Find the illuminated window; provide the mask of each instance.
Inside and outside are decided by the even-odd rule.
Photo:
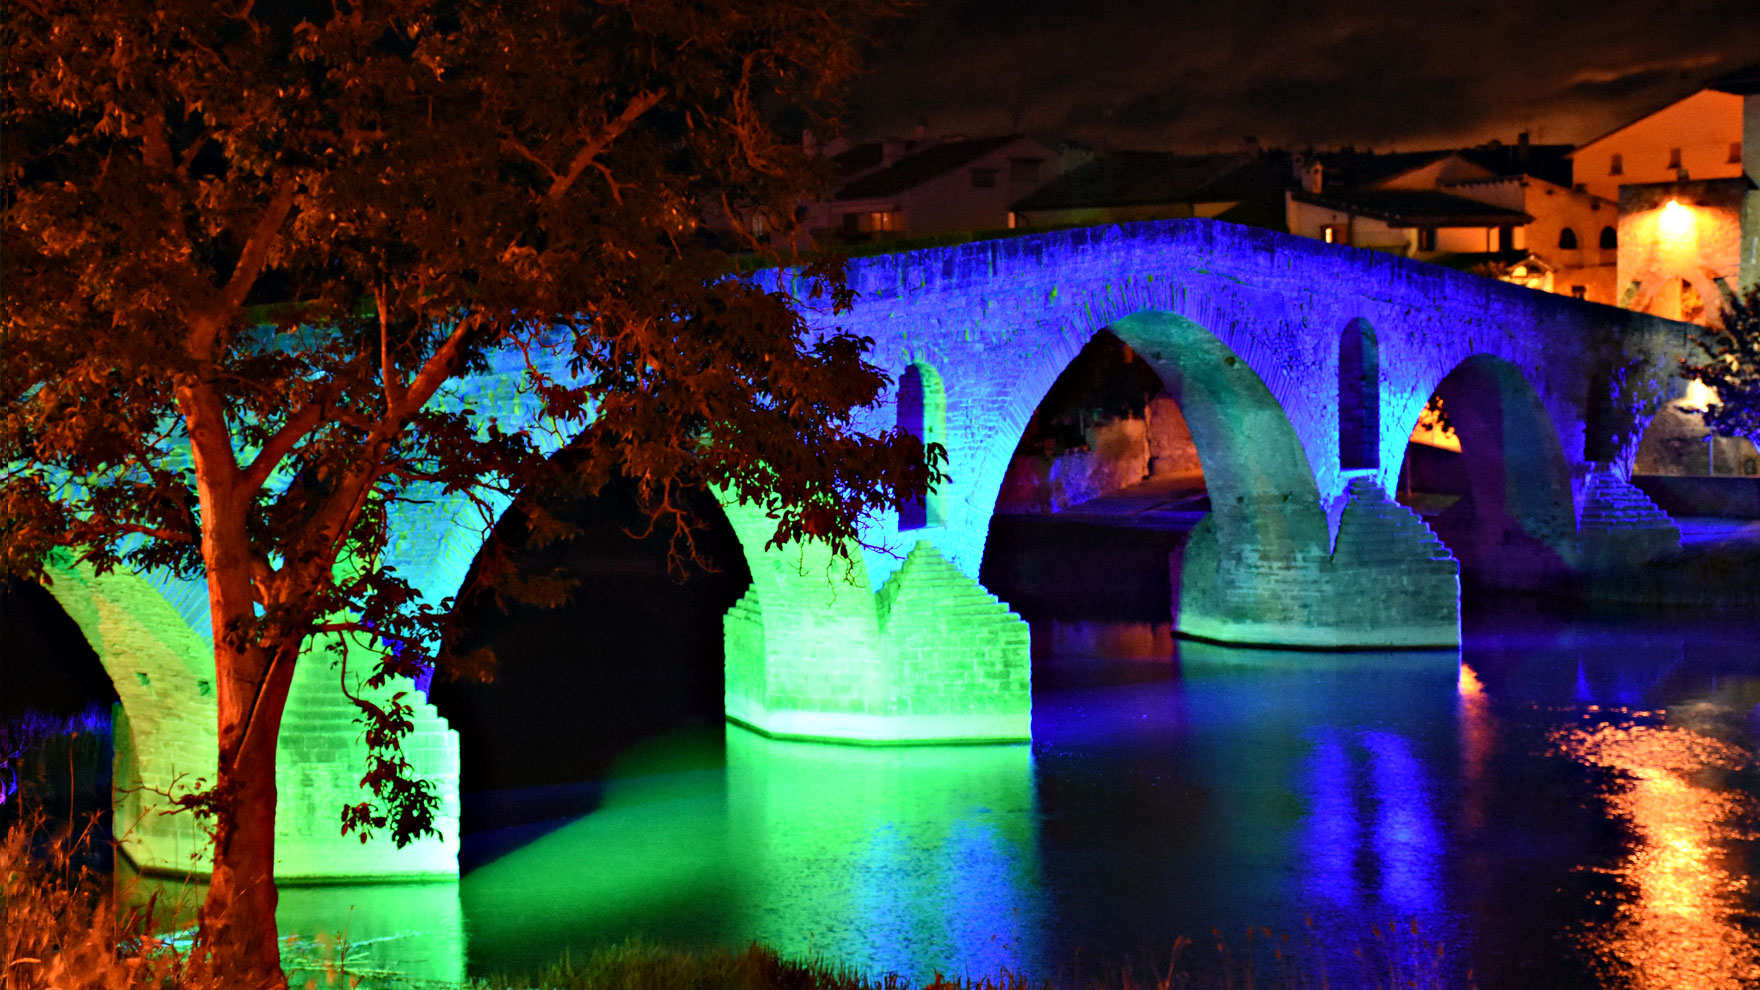
[[[1609,175],[1619,175],[1623,174],[1623,155],[1616,153],[1611,156],[1611,161]]]
[[[1617,235],[1613,226],[1604,226],[1600,234],[1599,241],[1599,247],[1604,250],[1612,250],[1617,249]]]
[[[1039,181],[1041,160],[1036,158],[1010,158],[1009,179],[1011,183],[1034,183]]]
[[[1327,225],[1322,228],[1321,235],[1324,242],[1329,243],[1340,243],[1340,228],[1336,225]]]
[[[1671,169],[1679,169],[1682,165],[1681,149],[1678,147],[1670,148],[1669,155],[1669,159],[1667,167]]]
[[[971,168],[970,173],[971,186],[975,188],[994,188],[997,183],[998,168]]]
[[[897,211],[869,211],[842,214],[842,231],[847,234],[862,232],[891,232],[897,229]]]
[[[1435,251],[1437,243],[1437,230],[1433,227],[1419,227],[1417,234],[1417,250],[1422,251]]]
[[[1558,244],[1559,249],[1564,250],[1574,250],[1578,248],[1578,240],[1573,228],[1566,227],[1561,230],[1559,237]]]

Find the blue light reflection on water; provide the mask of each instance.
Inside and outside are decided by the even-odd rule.
[[[687,772],[651,766],[608,784],[605,807],[475,871],[462,884],[473,974],[526,969],[632,935],[667,943],[740,946],[753,939],[878,973],[1069,972],[1072,965],[1164,964],[1174,938],[1260,925],[1301,932],[1311,916],[1325,955],[1345,958],[1371,926],[1396,921],[1447,947],[1442,967],[1451,980],[1472,967],[1487,986],[1651,986],[1606,975],[1644,966],[1619,955],[1637,940],[1596,942],[1615,905],[1646,896],[1622,871],[1647,832],[1623,818],[1604,768],[1548,741],[1619,703],[1697,711],[1693,728],[1754,754],[1760,673],[1747,632],[1694,640],[1651,626],[1612,629],[1518,622],[1474,633],[1462,671],[1451,654],[1325,656],[1180,644],[1177,657],[1081,648],[1079,635],[1036,665],[1034,746],[872,749],[777,742],[729,728],[698,735]],[[1705,859],[1751,871],[1759,841],[1734,828]],[[1706,973],[1737,973],[1754,940],[1718,929],[1723,951]],[[1753,766],[1712,781],[1682,777],[1681,788],[1753,792]],[[1094,641],[1164,643],[1163,637],[1098,637]],[[673,803],[630,798],[668,792]]]

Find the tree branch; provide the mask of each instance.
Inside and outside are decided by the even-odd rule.
[[[282,459],[293,450],[300,440],[325,421],[329,407],[337,387],[333,382],[315,398],[301,407],[270,437],[241,475],[240,482],[246,489],[256,489],[264,484]]]
[[[298,189],[297,180],[283,179],[277,187],[273,196],[254,226],[227,282],[206,312],[192,322],[190,338],[186,346],[191,356],[200,361],[207,358],[228,316],[241,308],[249,291],[262,271],[279,230],[292,210]]]
[[[668,91],[663,87],[655,92],[645,92],[633,98],[618,117],[608,123],[602,131],[584,144],[573,158],[566,173],[556,180],[546,194],[546,199],[552,203],[559,203],[587,167],[638,118],[659,103]]]

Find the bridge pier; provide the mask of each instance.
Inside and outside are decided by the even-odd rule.
[[[1176,631],[1184,636],[1224,643],[1323,649],[1399,649],[1459,646],[1458,566],[1446,548],[1412,512],[1388,499],[1371,475],[1351,481],[1335,549],[1328,554],[1318,504],[1282,503],[1218,508],[1193,530],[1174,580]]]
[[[1015,742],[1031,738],[1030,639],[1027,623],[925,541],[919,541],[878,592],[871,591],[861,557],[845,562],[817,544],[753,553],[767,538],[769,521],[747,506],[728,505],[728,515],[747,550],[753,585],[724,618],[726,718],[772,737],[868,744]]]
[[[199,878],[209,873],[209,839],[188,812],[171,813],[168,795],[196,790],[200,779],[211,783],[217,760],[217,723],[212,646],[145,578],[118,571],[99,577],[86,566],[52,569],[50,590],[99,655],[120,699],[114,724],[113,829],[126,855],[142,872]],[[442,836],[420,840],[400,849],[384,834],[366,843],[340,833],[340,808],[361,800],[358,782],[366,768],[366,752],[352,706],[342,695],[327,653],[317,650],[302,657],[295,673],[277,750],[276,879],[288,883],[344,880],[370,882],[457,876],[458,832],[458,735],[405,684],[368,695],[380,699],[399,689],[416,699],[415,728],[404,749],[416,772],[436,784],[442,802],[436,823]]]

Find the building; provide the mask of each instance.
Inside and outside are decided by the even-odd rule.
[[[1716,320],[1723,294],[1760,284],[1760,112],[1760,64],[1714,80],[1704,88],[1582,145],[1571,154],[1580,187],[1618,201],[1618,305],[1690,322],[1708,323]]]
[[[839,179],[829,199],[804,207],[803,223],[819,246],[871,241],[1000,230],[1008,228],[1011,203],[1057,177],[1072,161],[1072,149],[1056,148],[1027,135],[1014,134],[994,137],[893,140],[849,146],[827,145],[821,152],[831,158]]]
[[[1011,226],[1020,229],[1044,229],[1146,220],[1200,217],[1283,230],[1282,191],[1288,180],[1287,157],[1256,153],[1189,155],[1152,151],[1107,152],[1057,178],[1013,204]]]
[[[1571,185],[1567,145],[1531,146],[1524,133],[1515,145],[1492,144],[1476,148],[1381,154],[1343,152],[1301,157],[1294,167],[1301,184],[1286,193],[1287,225],[1292,233],[1492,274],[1509,281],[1609,304],[1615,301],[1617,203]]]

